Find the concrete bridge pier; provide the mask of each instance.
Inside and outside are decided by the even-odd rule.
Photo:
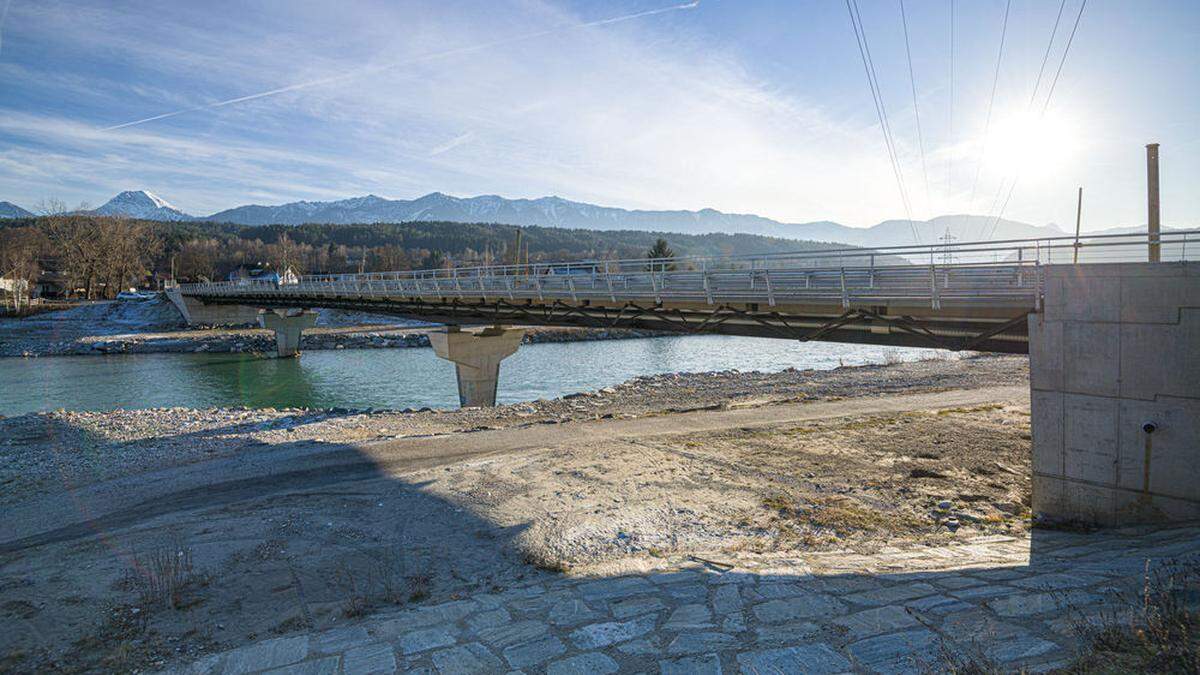
[[[1052,520],[1077,520],[1108,525],[1200,519],[1200,262],[1126,263],[1051,266],[1046,269],[1044,311],[1029,316],[1033,454],[1032,510]]]
[[[303,328],[312,328],[316,324],[317,313],[310,310],[297,310],[276,309],[272,310],[262,310],[258,315],[258,321],[260,326],[274,331],[277,348],[277,355],[281,358],[298,356],[300,352],[300,341]]]
[[[498,326],[470,332],[461,330],[458,326],[448,326],[445,330],[429,333],[429,340],[437,356],[455,363],[460,403],[462,407],[482,407],[495,406],[500,362],[517,351],[525,330]]]

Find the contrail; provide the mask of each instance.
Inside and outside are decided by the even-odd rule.
[[[604,19],[553,28],[474,45],[437,52],[399,61],[364,67],[341,74],[294,84],[226,100],[173,111],[137,120],[102,128],[101,131],[112,131],[135,126],[188,113],[218,108],[275,95],[343,81],[386,70],[485,50],[566,31],[612,24],[665,13],[694,8],[699,5],[699,0],[691,2]]]

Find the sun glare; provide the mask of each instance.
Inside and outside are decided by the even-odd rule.
[[[1051,114],[1044,116],[1034,113],[1019,113],[998,120],[987,143],[986,165],[990,170],[1007,175],[1018,174],[1022,177],[1044,177],[1054,174],[1069,162],[1078,151],[1078,126],[1062,117]]]

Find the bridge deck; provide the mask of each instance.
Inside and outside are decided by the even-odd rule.
[[[276,307],[324,307],[384,313],[444,323],[502,323],[645,328],[686,332],[707,332],[807,340],[823,340],[1011,352],[1027,352],[1026,315],[1039,310],[1046,263],[1068,262],[1080,251],[1086,263],[1131,257],[1146,247],[1146,235],[1090,236],[1077,246],[1073,240],[1054,239],[959,244],[951,246],[856,249],[759,256],[591,261],[301,277],[294,283],[251,281],[188,284],[179,287],[180,294],[210,303]],[[1185,258],[1188,231],[1161,234],[1164,254]]]

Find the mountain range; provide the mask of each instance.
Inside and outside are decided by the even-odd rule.
[[[0,218],[23,218],[32,217],[34,214],[8,201],[0,201]]]
[[[1055,225],[1037,226],[1009,220],[973,215],[946,215],[923,221],[888,220],[867,228],[849,227],[833,222],[784,223],[753,214],[734,214],[711,210],[630,210],[572,201],[553,196],[534,199],[509,199],[494,195],[456,197],[436,192],[411,200],[393,200],[371,195],[327,202],[301,201],[274,206],[245,205],[204,216],[189,215],[150,191],[124,191],[90,213],[164,221],[208,221],[251,225],[323,223],[334,224],[429,221],[501,223],[522,226],[542,226],[599,230],[643,230],[689,234],[717,232],[757,234],[790,239],[833,242],[859,246],[911,246],[919,236],[921,243],[935,243],[947,235],[957,241],[988,239],[1020,239],[1064,235]],[[30,217],[31,213],[11,203],[0,201],[0,218]]]

